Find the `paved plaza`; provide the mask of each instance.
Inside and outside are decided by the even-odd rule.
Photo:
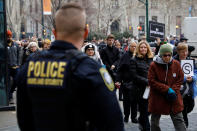
[[[0,114],[0,131],[19,131],[16,120],[16,112],[14,111],[1,111]],[[171,116],[162,116],[161,119],[161,124],[160,122],[161,130],[164,131],[175,131],[171,120],[170,117]],[[189,126],[188,131],[197,131],[197,106],[195,106],[194,110],[189,115]],[[138,124],[134,124],[129,121],[128,123],[125,123],[125,127],[126,131],[139,131],[138,126]],[[122,102],[120,102],[120,105],[122,109]],[[197,104],[197,100],[196,98],[196,102]]]

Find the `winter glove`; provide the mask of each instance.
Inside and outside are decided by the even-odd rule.
[[[166,98],[167,96],[167,100],[171,101],[175,101],[177,97],[176,93],[175,92],[172,88],[169,88],[167,94]]]

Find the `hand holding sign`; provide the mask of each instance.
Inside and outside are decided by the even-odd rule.
[[[191,76],[187,76],[186,80],[188,81],[186,82],[192,82],[192,77]]]
[[[183,71],[184,75],[189,76],[194,76],[194,65],[193,60],[181,60],[181,67]]]

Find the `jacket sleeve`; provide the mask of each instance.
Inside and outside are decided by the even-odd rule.
[[[113,65],[118,66],[118,65],[120,61],[120,52],[117,48],[116,52],[116,56],[115,56],[116,58],[115,63],[114,61]]]
[[[126,60],[123,60],[127,58],[125,54],[120,58],[120,60],[117,67],[117,72],[116,81],[121,82],[122,80],[123,73],[124,73],[122,69],[124,68],[125,62],[124,61]]]
[[[31,102],[29,99],[27,91],[26,80],[26,76],[25,69],[27,69],[27,63],[25,63],[24,66],[22,66],[18,74],[17,75],[17,106],[17,119],[19,127],[21,131],[33,131],[34,129],[33,118],[32,114]]]
[[[105,51],[107,50],[103,49],[102,49],[100,53],[101,58],[103,63],[106,67],[108,69],[110,69],[111,68],[108,62],[107,57]]]
[[[180,90],[182,83],[183,85],[184,80],[184,76],[183,72],[179,63],[177,63],[176,68],[178,68],[177,71],[178,69],[177,75],[178,73],[178,77],[176,81],[172,86],[172,89],[175,90],[176,94],[177,93],[179,92],[180,94]]]
[[[156,75],[155,66],[156,66],[154,62],[152,62],[149,69],[148,74],[148,81],[151,88],[158,91],[159,92],[165,94],[168,90],[169,88],[170,87],[165,84],[160,82],[156,79]]]
[[[16,44],[17,48],[17,66],[21,65],[20,64],[20,46],[19,48],[18,44]]]
[[[197,88],[196,84],[197,78],[194,74],[194,76],[192,76],[192,81],[193,79],[192,83],[192,87],[194,92],[193,96],[193,100],[197,95]]]

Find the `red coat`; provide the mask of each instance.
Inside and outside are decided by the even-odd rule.
[[[174,60],[171,60],[173,61],[169,64],[168,65],[168,72],[167,69],[167,65],[161,64],[154,62],[151,63],[148,74],[148,78],[150,87],[150,93],[148,109],[150,113],[158,114],[169,115],[172,111],[172,113],[176,114],[182,111],[184,107],[183,106],[183,102],[182,97],[180,93],[180,88],[182,83],[184,79],[184,75],[180,66],[180,64],[178,61]],[[170,87],[176,92],[177,98],[174,102],[171,102],[166,99],[166,95],[168,91],[169,87]],[[166,74],[167,72],[167,76],[166,78]]]

